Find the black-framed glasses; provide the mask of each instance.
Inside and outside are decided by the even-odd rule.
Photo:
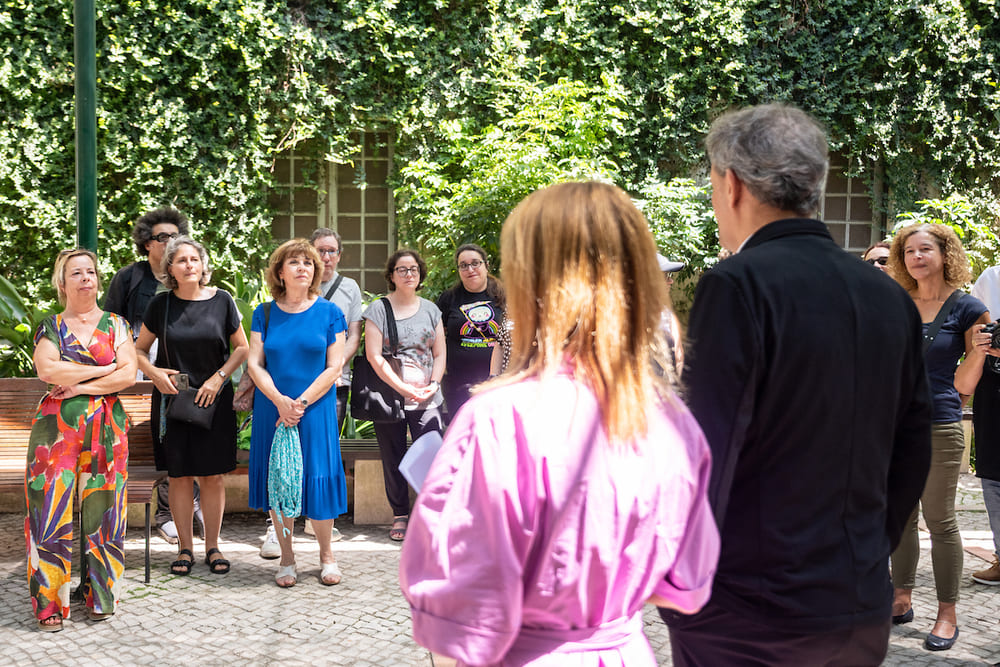
[[[334,256],[339,256],[341,252],[339,249],[317,249],[318,254],[322,257],[327,255]]]
[[[163,232],[153,235],[151,239],[161,243],[165,243],[170,240],[175,238],[180,234],[176,233],[172,233]]]
[[[470,269],[478,269],[485,263],[481,260],[474,260],[468,263],[460,263],[457,268],[461,271],[466,271]]]
[[[394,269],[395,274],[401,277],[404,277],[409,274],[419,276],[420,270],[418,266],[410,267],[405,267],[401,266]]]
[[[874,266],[876,263],[882,266],[886,266],[888,261],[888,257],[879,257],[877,258],[870,258],[865,261]]]

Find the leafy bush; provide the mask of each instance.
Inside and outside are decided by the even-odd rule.
[[[618,176],[618,166],[611,158],[611,133],[621,126],[623,89],[609,78],[602,87],[590,87],[575,81],[561,80],[553,84],[526,87],[523,104],[509,110],[511,116],[480,128],[469,121],[444,121],[438,143],[421,157],[403,165],[397,203],[401,234],[415,242],[429,264],[428,293],[436,293],[458,280],[453,258],[456,247],[467,242],[480,243],[494,260],[494,268],[498,268],[500,231],[503,221],[518,202],[533,191],[558,181],[592,179],[611,181]]]
[[[906,210],[937,192],[971,192],[978,180],[1000,174],[1000,95],[996,73],[1000,67],[1000,6],[994,2],[851,0],[787,3],[746,0],[645,0],[641,2],[502,0],[474,3],[415,0],[287,0],[109,0],[97,4],[100,269],[105,275],[133,260],[128,231],[136,216],[157,205],[172,203],[187,213],[224,279],[257,274],[270,250],[275,157],[290,147],[319,160],[349,161],[365,128],[389,128],[393,134],[401,242],[421,246],[434,269],[432,290],[451,282],[451,251],[464,239],[480,240],[495,256],[496,230],[511,206],[525,194],[554,180],[594,175],[623,185],[640,200],[657,201],[659,187],[703,170],[702,138],[712,118],[729,108],[773,100],[796,103],[826,123],[834,147],[853,160],[863,181],[881,180],[888,194],[882,210]],[[0,253],[0,271],[28,302],[43,306],[55,297],[43,279],[57,251],[74,243],[72,10],[66,0],[36,0],[0,7]],[[699,217],[690,231],[657,228],[665,249],[698,263]],[[652,202],[651,222],[661,226]]]
[[[33,336],[43,319],[55,311],[55,307],[45,304],[39,307],[31,305],[18,291],[16,287],[4,277],[0,276],[0,377],[22,377],[34,375],[33,357],[34,347]]]

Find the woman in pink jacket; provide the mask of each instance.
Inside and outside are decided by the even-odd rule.
[[[642,608],[647,601],[687,613],[697,612],[709,597],[720,539],[705,497],[710,469],[709,448],[698,426],[671,389],[666,348],[658,323],[668,300],[647,223],[625,193],[613,186],[597,183],[563,183],[531,194],[511,213],[502,231],[503,279],[508,288],[510,317],[515,321],[510,364],[505,374],[480,391],[458,412],[424,484],[411,518],[400,567],[402,589],[411,605],[415,641],[467,665],[656,665],[656,660],[642,630]]]

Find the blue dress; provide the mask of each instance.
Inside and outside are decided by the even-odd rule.
[[[288,314],[272,303],[267,329],[265,333],[263,307],[258,305],[253,314],[251,331],[261,333],[264,341],[265,365],[279,391],[286,396],[297,397],[325,370],[327,347],[334,343],[337,335],[347,329],[343,313],[336,305],[318,297],[311,307],[300,313]],[[334,519],[347,510],[346,482],[340,453],[335,391],[332,387],[323,397],[308,407],[298,425],[303,457],[303,486],[302,509],[303,515],[316,520]],[[278,415],[277,407],[257,388],[254,398],[249,474],[249,504],[253,509],[270,510],[267,491],[268,463]]]

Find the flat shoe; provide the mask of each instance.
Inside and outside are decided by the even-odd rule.
[[[275,576],[276,584],[280,587],[285,588],[289,588],[293,586],[297,583],[297,576],[295,563],[287,566],[280,566]],[[292,582],[288,584],[283,584],[278,581],[280,579],[285,579],[287,578],[291,578]]]
[[[393,522],[389,532],[390,539],[394,541],[404,541],[406,532],[408,525],[408,515],[398,516],[393,517]]]
[[[342,574],[337,563],[337,562],[322,564],[322,567],[320,577],[320,582],[325,585],[335,585],[340,583],[342,579]]]
[[[222,557],[221,551],[217,548],[212,548],[206,553],[205,564],[209,566],[210,570],[213,574],[227,574],[230,570],[231,565],[229,561]],[[210,558],[213,554],[217,554],[220,556],[213,560]]]
[[[902,614],[892,616],[892,624],[897,625],[908,623],[914,619],[914,614],[912,607]]]
[[[941,637],[931,633],[926,637],[924,644],[924,648],[930,651],[942,651],[950,649],[953,646],[959,635],[959,629],[956,625],[954,634],[952,637],[948,638]]]
[[[89,619],[93,621],[100,621],[105,620],[113,616],[113,613],[104,613],[96,612],[92,609],[88,609],[88,615]]]
[[[60,632],[63,628],[63,619],[59,616],[54,615],[44,618],[46,619],[37,619],[37,625],[39,630],[45,632]],[[55,623],[50,619],[56,619]]]
[[[170,564],[171,573],[182,576],[186,576],[190,574],[194,564],[194,555],[192,551],[188,549],[181,549],[178,553],[178,558]]]

